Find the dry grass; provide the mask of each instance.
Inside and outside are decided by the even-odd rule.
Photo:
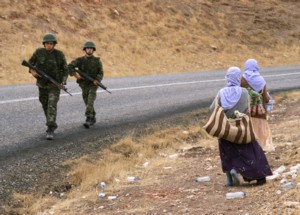
[[[102,181],[113,182],[115,178],[120,178],[125,181],[127,175],[136,169],[137,166],[142,166],[144,162],[152,159],[162,153],[170,153],[170,151],[175,151],[178,147],[186,142],[193,136],[198,139],[198,138],[202,139],[206,134],[199,128],[184,132],[183,132],[182,128],[177,127],[175,128],[170,128],[166,130],[155,129],[154,133],[138,138],[127,137],[123,139],[118,143],[111,146],[101,151],[97,157],[89,158],[91,157],[84,157],[79,160],[71,161],[65,165],[73,165],[73,171],[69,176],[73,184],[80,185],[80,191],[88,191],[93,186]]]
[[[202,129],[198,127],[191,126],[184,130],[179,127],[164,129],[157,127],[151,129],[150,134],[142,137],[136,138],[129,136],[123,139],[119,142],[100,151],[97,156],[90,157],[86,156],[79,159],[66,162],[65,165],[70,166],[71,170],[67,177],[74,187],[70,193],[65,194],[64,199],[57,199],[48,195],[44,197],[40,194],[33,195],[21,194],[15,194],[13,198],[16,203],[11,207],[14,209],[7,209],[7,211],[11,210],[16,211],[20,214],[36,214],[43,211],[54,211],[59,214],[73,214],[74,204],[78,206],[81,199],[90,199],[89,201],[94,202],[98,199],[94,197],[101,191],[100,186],[100,182],[105,181],[107,185],[107,190],[113,195],[115,190],[121,189],[129,185],[127,181],[127,177],[137,175],[143,179],[143,185],[151,184],[153,180],[152,172],[151,168],[144,168],[143,165],[145,162],[149,162],[153,168],[162,167],[167,166],[169,155],[175,155],[180,148],[182,150],[192,146],[196,146],[209,147],[213,145],[214,140],[207,135]]]
[[[59,38],[57,48],[63,51],[66,55],[68,63],[73,58],[83,55],[82,48],[83,42],[90,39],[96,42],[97,48],[96,54],[102,58],[106,77],[114,77],[190,71],[204,71],[214,69],[223,69],[233,65],[242,67],[245,60],[250,57],[256,57],[262,66],[298,64],[300,50],[299,45],[300,18],[294,9],[300,7],[300,2],[273,1],[275,0],[260,1],[256,4],[249,0],[240,1],[182,0],[162,0],[109,1],[101,0],[76,2],[67,0],[61,1],[30,1],[14,2],[3,0],[1,4],[0,24],[1,28],[0,55],[0,85],[33,83],[34,79],[28,74],[26,69],[21,67],[20,63],[24,58],[28,59],[36,48],[41,46],[42,36],[47,32],[55,32]]]

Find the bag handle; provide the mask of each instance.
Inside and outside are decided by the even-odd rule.
[[[248,111],[245,113],[248,114],[251,118],[251,103],[250,105],[251,101],[250,96],[247,92],[248,98]],[[219,106],[221,107],[221,105],[219,105],[219,103],[220,91],[219,91],[215,98],[215,105],[214,109],[218,108],[216,107]],[[223,110],[223,107],[222,108]]]

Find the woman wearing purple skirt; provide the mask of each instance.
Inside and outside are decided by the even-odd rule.
[[[238,175],[239,173],[245,181],[249,182],[255,179],[258,186],[266,183],[266,176],[273,175],[264,152],[257,141],[246,144],[237,144],[223,139],[219,139],[219,148],[222,167],[223,172],[225,172],[227,177],[227,186],[235,186],[241,184]],[[227,86],[223,88],[219,91],[219,104],[223,108],[227,118],[236,118],[234,111],[236,110],[242,113],[248,113],[248,104],[249,97],[247,89],[240,87],[241,79],[241,70],[237,67],[230,67],[225,77],[227,81]],[[210,107],[210,111],[214,109],[215,104],[214,101]]]

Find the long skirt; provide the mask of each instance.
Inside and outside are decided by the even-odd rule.
[[[265,152],[266,151],[274,151],[274,149],[275,149],[273,145],[271,131],[268,123],[266,119],[252,117],[252,122],[255,134],[256,134],[257,140],[259,144]]]
[[[234,169],[239,173],[245,178],[253,180],[261,179],[272,174],[268,161],[264,152],[256,140],[248,144],[236,144],[219,138],[219,148],[222,167],[223,172],[231,171],[229,170]]]

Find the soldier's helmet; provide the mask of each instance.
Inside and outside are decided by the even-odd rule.
[[[57,39],[55,35],[51,33],[48,33],[44,35],[43,40],[43,44],[47,42],[54,42],[54,44],[57,44]]]
[[[91,41],[87,41],[84,43],[83,50],[85,50],[87,48],[93,48],[94,50],[95,51],[96,51],[96,47],[94,43]]]

